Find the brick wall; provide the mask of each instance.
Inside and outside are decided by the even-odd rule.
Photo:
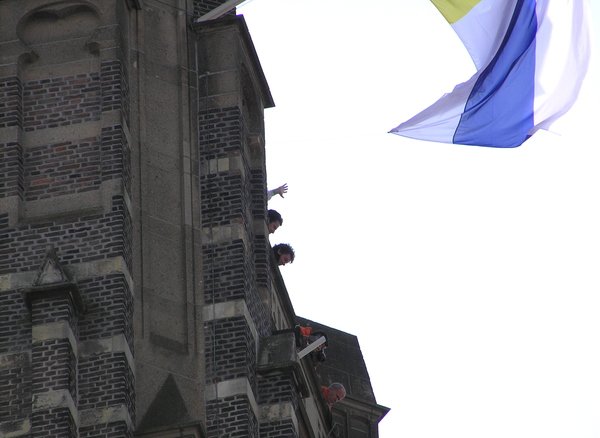
[[[130,117],[129,86],[123,62],[117,59],[98,62],[91,59],[82,63],[71,57],[72,66],[80,73],[63,74],[72,67],[39,65],[34,59],[16,75],[0,79],[0,129],[3,141],[0,145],[0,198],[10,200],[0,215],[0,273],[5,279],[0,290],[0,435],[70,437],[131,437],[135,421],[135,404],[133,358],[133,293],[130,289],[133,264],[133,225],[129,199],[131,195],[131,152],[127,134]],[[78,287],[77,291],[86,307],[84,314],[71,296],[62,294],[52,283],[40,285],[34,283],[45,260],[47,245],[56,248],[58,262]],[[49,294],[34,295],[27,305],[22,291],[43,287]],[[90,56],[84,52],[76,52],[81,56]],[[80,72],[85,65],[90,71]]]
[[[13,126],[22,126],[23,119],[22,114],[22,97],[23,89],[21,81],[18,77],[8,77],[0,80],[0,129],[3,128]]]
[[[202,225],[208,238],[203,247],[203,277],[205,306],[210,307],[218,303],[243,302],[249,313],[205,322],[206,386],[215,388],[222,382],[248,382],[248,392],[235,394],[216,394],[218,399],[207,400],[207,436],[259,437],[259,422],[256,402],[258,383],[256,371],[256,355],[260,338],[270,335],[271,325],[269,313],[261,301],[258,290],[255,244],[265,245],[265,237],[257,238],[254,228],[254,211],[260,211],[264,219],[264,192],[261,206],[256,207],[254,202],[250,152],[247,140],[249,136],[242,112],[237,106],[200,111],[199,122],[199,146],[200,168],[206,170],[200,174]],[[231,238],[224,238],[219,234],[224,229],[231,230]]]
[[[32,350],[32,391],[37,394],[64,389],[69,391],[71,397],[76,398],[76,391],[75,382],[76,378],[76,363],[74,354],[68,340],[66,339],[53,339],[34,343]]]
[[[79,438],[97,438],[101,437],[130,438],[134,437],[131,429],[119,422],[114,422],[101,425],[91,426],[84,426],[79,429]]]
[[[24,115],[23,127],[26,132],[63,126],[100,119],[102,98],[100,76],[97,72],[43,79],[26,82],[23,88],[23,109]]]
[[[130,106],[129,87],[127,78],[127,74],[124,68],[123,63],[119,60],[113,60],[102,63],[101,67],[102,89],[102,112],[106,112],[114,110],[119,110],[122,114],[128,126],[130,123]]]
[[[61,254],[61,259],[66,263],[80,263],[130,254],[131,241],[123,239],[125,223],[129,224],[131,220],[122,196],[114,196],[112,211],[106,214],[93,214],[79,216],[75,218],[63,217],[33,223],[16,227],[9,227],[7,219],[0,219],[1,235],[6,243],[0,251],[0,274],[19,271],[36,270],[42,263],[47,245],[54,245]]]
[[[79,386],[79,409],[84,410],[104,408],[125,405],[134,420],[135,419],[133,382],[134,382],[132,370],[128,366],[123,353],[102,353],[80,359],[79,368],[80,377],[78,382]]]
[[[208,323],[205,327],[207,351],[207,358],[206,369],[207,385],[216,381],[231,380],[241,377],[247,377],[253,390],[256,391],[256,376],[254,371],[256,363],[256,342],[244,318],[226,318]]]
[[[26,170],[24,178],[26,201],[33,201],[60,195],[67,195],[75,193],[80,193],[92,190],[97,190],[101,182],[100,178],[101,168],[101,155],[99,138],[93,137],[72,141],[66,141],[27,148],[25,155],[25,166]]]
[[[75,426],[75,422],[69,410],[65,408],[56,408],[54,409],[50,409],[41,414],[39,413],[33,416],[31,427],[31,436],[33,437],[44,436],[56,438],[73,438],[77,437],[77,432]]]
[[[143,83],[144,75],[155,75],[167,86],[174,106],[180,105],[182,72],[156,61],[159,51],[171,46],[158,46],[156,52],[144,53],[127,45],[128,34],[148,32],[124,17],[135,2],[119,2],[121,30],[106,26],[94,34],[99,51],[72,50],[64,64],[43,64],[34,58],[0,81],[0,127],[10,134],[0,146],[0,195],[18,207],[0,214],[0,306],[0,435],[94,438],[131,437],[136,423],[134,355],[134,298],[144,294],[137,282],[148,280],[137,264],[144,256],[141,246],[149,247],[141,222],[149,216],[143,206],[146,153],[156,153],[175,163],[169,182],[192,174],[195,190],[188,217],[181,217],[181,227],[195,239],[173,238],[174,246],[200,242],[200,258],[192,251],[185,252],[191,273],[182,311],[174,305],[173,319],[183,314],[196,332],[184,334],[193,340],[176,354],[186,354],[198,347],[198,358],[184,365],[203,369],[198,380],[205,383],[205,405],[192,411],[202,413],[208,437],[298,437],[294,416],[298,417],[299,395],[292,375],[262,376],[257,373],[257,349],[273,329],[270,311],[263,301],[265,289],[275,296],[270,244],[266,230],[266,178],[262,118],[264,82],[242,26],[230,11],[231,23],[225,25],[232,56],[215,55],[225,63],[237,56],[238,70],[223,65],[223,83],[187,88],[193,123],[199,123],[183,135],[179,127],[163,138],[195,148],[189,157],[172,157],[186,148],[144,145],[144,124],[154,119],[136,104],[152,99],[156,90]],[[44,263],[48,244],[57,249],[59,263],[69,277],[84,307],[71,295],[36,295],[26,304],[21,293],[27,288],[52,290],[53,284],[34,284],[38,270]],[[152,6],[155,16],[145,10],[148,25],[153,17],[171,31],[189,23],[163,3]],[[99,16],[98,23],[115,13],[105,2],[93,1],[81,13]],[[291,406],[291,414],[269,420],[262,417],[263,408],[276,405]],[[199,16],[222,4],[223,0],[193,1],[194,15]],[[196,393],[180,384],[196,371],[184,370],[176,386],[182,400],[189,401]],[[151,332],[137,351],[153,348]],[[166,50],[171,62],[185,56]],[[225,314],[207,316],[221,304]],[[202,305],[203,321],[193,312]],[[239,81],[223,94],[228,81]],[[130,89],[128,66],[134,80]],[[185,170],[186,158],[194,162]],[[142,397],[153,397],[148,389]],[[202,93],[211,89],[210,99]],[[168,271],[165,276],[182,274]],[[201,289],[203,296],[192,295]]]
[[[78,284],[82,294],[85,298],[86,312],[79,319],[79,340],[83,342],[103,338],[107,338],[121,334],[125,336],[133,353],[133,297],[124,275],[119,273],[83,279]]]
[[[32,409],[30,401],[32,396],[31,381],[31,361],[29,352],[21,352],[8,357],[12,360],[12,364],[1,370],[0,375],[0,410],[3,422],[12,422],[25,419],[31,415]]]
[[[247,397],[241,396],[235,396],[231,397],[226,397],[217,401],[207,402],[207,411],[206,430],[208,436],[251,438],[258,438],[259,436],[257,420],[249,401]]]
[[[286,420],[288,421],[275,421],[261,424],[260,433],[260,438],[296,438],[299,436],[296,428],[292,421]]]
[[[0,354],[5,354],[11,352],[21,352],[30,348],[31,338],[31,323],[29,314],[24,303],[20,292],[16,290],[11,290],[0,293],[0,308],[2,312],[0,320]]]
[[[276,405],[282,406],[287,405],[291,406],[290,410],[296,415],[298,415],[298,408],[299,398],[297,389],[292,374],[280,374],[262,377],[258,383],[258,403],[262,406],[270,407]],[[298,437],[298,431],[291,418],[282,419],[278,418],[273,419],[269,418],[262,418],[260,424],[260,438],[269,438]]]
[[[260,379],[258,389],[258,400],[259,404],[273,404],[287,402],[292,402],[297,409],[297,392],[291,375],[287,374],[278,374],[280,375],[266,376]]]
[[[23,149],[21,144],[17,142],[0,143],[0,197],[6,197],[17,196],[23,200],[24,186],[24,164]]]

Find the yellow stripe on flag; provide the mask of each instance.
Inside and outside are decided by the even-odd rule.
[[[476,5],[482,1],[480,0],[431,0],[432,2],[450,24],[454,24],[462,18]]]

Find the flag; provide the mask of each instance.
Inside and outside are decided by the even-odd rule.
[[[519,146],[539,129],[548,129],[552,123],[567,112],[576,101],[588,68],[591,49],[589,0],[431,0],[453,28],[469,52],[477,71],[471,79],[459,85],[428,108],[389,132],[414,139],[447,143],[507,148]]]

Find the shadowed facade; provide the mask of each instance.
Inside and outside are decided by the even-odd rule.
[[[0,435],[10,437],[235,437],[326,437],[335,424],[321,393],[317,375],[288,342],[296,317],[268,241],[263,110],[275,106],[243,18],[232,11],[215,20],[197,23],[196,18],[219,7],[220,1],[183,1],[101,0],[80,1],[0,0],[0,327]]]

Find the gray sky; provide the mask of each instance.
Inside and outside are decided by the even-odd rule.
[[[269,205],[284,216],[284,225],[271,238],[271,243],[288,242],[296,248],[297,260],[281,269],[297,314],[358,336],[378,402],[392,409],[379,425],[381,438],[497,438],[597,438],[600,434],[600,275],[600,180],[597,126],[600,121],[600,78],[597,59],[578,104],[552,128],[562,135],[541,131],[519,148],[506,150],[420,142],[386,133],[474,74],[474,67],[459,39],[430,2],[423,0],[254,0],[237,8],[245,17],[277,107],[266,110],[266,136],[269,188],[289,183],[287,198],[273,198]],[[596,28],[600,28],[600,6],[592,4]]]

